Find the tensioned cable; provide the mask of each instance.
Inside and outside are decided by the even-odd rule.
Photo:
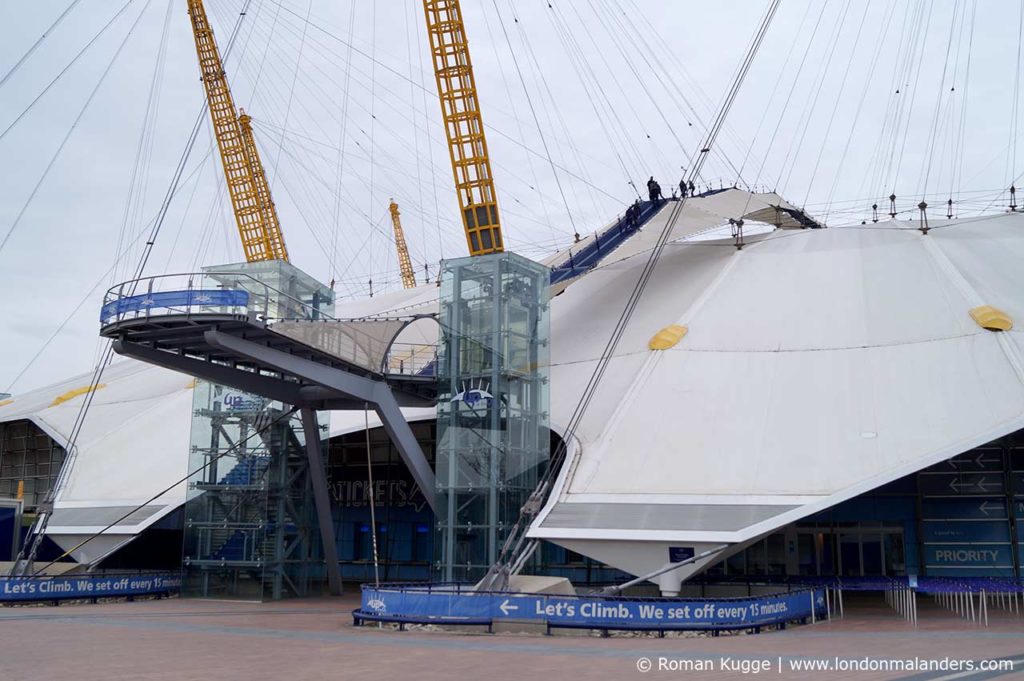
[[[0,139],[4,138],[34,107],[42,98],[89,49],[110,27],[134,0],[128,0],[107,22],[76,54],[18,115],[0,134]]]
[[[577,167],[583,172],[582,165],[579,159],[579,153],[573,141],[549,86],[548,80],[534,50],[525,27],[525,22],[520,20],[514,4],[510,0],[506,0],[510,14],[512,15],[521,45],[525,52],[525,60],[532,82],[536,84],[538,102],[546,121],[547,129],[551,132],[552,145],[562,166],[568,165],[564,146],[568,146]],[[579,197],[576,184],[569,182],[567,187],[577,211],[582,204]],[[552,108],[561,128],[561,134],[552,118]]]
[[[781,90],[777,87],[772,87],[768,101],[763,108],[758,124],[753,134],[751,143],[747,146],[747,150],[736,173],[734,184],[741,181],[743,172],[754,146],[754,142],[759,136],[776,96]],[[786,71],[797,45],[796,39],[790,42],[786,57],[780,69],[776,83],[780,83],[783,75]],[[802,35],[805,24],[809,16],[812,5],[808,3],[795,32],[796,36]],[[755,185],[760,177],[760,171],[755,179]]]
[[[838,45],[841,34],[851,6],[851,0],[847,0],[837,20],[835,31],[829,42],[828,49],[828,54],[817,76],[817,85],[812,94],[808,92],[808,98],[797,124],[801,129],[798,141],[795,146],[788,149],[775,184],[783,192],[788,186],[809,128],[809,123],[812,119],[820,98],[820,94]],[[781,179],[784,171],[786,173],[785,180]],[[785,170],[788,163],[789,171]]]
[[[533,118],[547,159],[551,167],[553,175],[573,231],[579,234],[573,215],[566,198],[564,190],[553,160],[535,108],[509,37],[504,20],[495,0],[491,0],[495,11],[522,87],[524,95]]]
[[[54,165],[94,98],[106,79],[149,5],[152,0],[148,0],[145,4],[107,64],[104,70],[54,153],[42,173],[25,202],[22,206],[4,237],[0,242],[0,253],[4,249],[11,236],[19,225],[25,213],[33,201],[40,188],[45,181]]]
[[[843,150],[837,163],[836,168],[825,204],[825,212],[822,222],[827,225],[829,216],[832,211],[833,199],[846,158],[852,143],[857,126],[864,108],[868,93],[873,82],[873,77],[876,69],[892,23],[892,17],[898,0],[892,0],[884,22],[884,28],[878,39],[855,113]]]
[[[428,95],[436,94],[422,81],[418,83],[412,80],[407,76],[384,62],[376,59],[370,54],[352,44],[352,52],[360,56],[373,61],[377,66],[404,81],[410,82],[422,92],[425,100]],[[554,162],[552,158],[530,147],[526,147],[526,151],[554,165],[559,171],[581,182],[586,182],[586,179],[573,172],[573,171]],[[310,27],[339,43],[346,46],[351,44],[338,36],[310,20],[308,23]],[[489,131],[498,135],[518,146],[523,146],[521,142],[514,137],[497,128],[485,122],[484,127]],[[277,0],[266,0],[301,21],[305,21],[302,16]],[[594,185],[593,189],[611,199],[617,201],[622,199],[609,193],[601,187]],[[421,32],[416,31],[418,40]]]
[[[646,262],[619,318],[568,422],[565,435],[552,458],[537,488],[541,496],[546,496],[565,456],[568,442],[572,441],[579,425],[591,402],[656,266],[687,199],[682,197],[674,206]],[[752,41],[721,107],[696,155],[696,162],[690,170],[690,179],[697,177],[735,101],[739,91],[781,1],[772,0]],[[521,513],[495,564],[501,566],[509,560],[511,552],[518,551],[525,537],[522,525],[529,520],[527,514]]]
[[[512,113],[520,140],[525,147],[526,138],[521,120],[512,95],[512,89],[509,85],[504,68],[505,63],[498,51],[498,41],[495,39],[487,12],[482,12],[484,24],[488,34],[488,42],[494,55],[502,83],[501,91],[505,94],[508,105]],[[539,202],[545,223],[551,236],[555,237],[556,233],[548,208],[548,202],[544,200],[540,190],[540,183],[533,157],[526,153],[525,157],[532,181],[531,189],[536,192],[541,201]]]
[[[920,193],[926,193],[927,191],[932,168],[935,148],[937,145],[940,122],[940,113],[943,96],[946,92],[946,78],[953,41],[953,37],[957,23],[957,8],[960,0],[956,0],[952,13],[949,33],[946,50],[936,103],[929,135],[926,142],[927,152],[925,158],[923,172],[924,178]],[[1024,17],[1024,10],[1021,15]]]
[[[159,98],[159,93],[165,59],[173,0],[168,0],[160,41],[158,46],[141,128],[136,148],[136,154],[128,185],[128,192],[114,252],[119,254],[125,239],[130,218],[139,221],[143,205],[143,200],[134,201],[136,195],[144,195],[148,180],[148,173],[144,173],[143,178],[139,177],[140,169],[144,166],[148,167],[148,162],[151,157],[156,121],[155,109]],[[118,273],[115,267],[111,275],[113,285]]]
[[[107,342],[100,359],[96,364],[89,387],[77,414],[67,440],[66,457],[59,474],[47,496],[47,501],[53,501],[70,473],[76,453],[77,440],[94,398],[105,368],[113,358],[112,343]],[[196,120],[185,148],[180,158],[165,196],[135,272],[128,296],[134,293],[151,254],[161,227],[166,217],[170,202],[180,182],[208,105],[205,100]],[[37,528],[33,534],[33,541],[22,548],[14,569],[26,557],[29,564],[34,560],[51,513],[44,513],[37,521]],[[232,33],[224,58],[230,53],[250,0],[246,0]],[[149,4],[148,0],[129,31],[114,57],[118,55]],[[108,72],[114,60],[112,60],[104,74]],[[95,93],[95,88],[89,101]]]
[[[927,46],[929,34],[929,29],[933,6],[930,2],[925,18],[924,26],[921,32],[920,55],[917,59],[917,66],[913,84],[910,88],[910,100],[907,110],[906,122],[894,173],[890,184],[893,188],[894,193],[903,161],[910,128],[917,91]]]
[[[1017,135],[1019,119],[1019,95],[1021,60],[1021,48],[1024,41],[1024,4],[1020,4],[1019,9],[1018,40],[1014,78],[1013,101],[1011,107],[1010,138],[1012,153],[1008,158],[1008,169],[1006,173],[1007,178],[1016,173],[1017,165]]]
[[[17,383],[38,359],[89,299],[96,290],[128,254],[130,250],[143,236],[144,232],[140,231],[124,248],[115,259],[113,264],[105,271],[101,275],[85,295],[37,350],[33,356],[2,392],[11,393]],[[184,181],[189,182],[205,165],[205,157],[203,162],[197,165]],[[146,225],[151,226],[156,219],[155,215]]]
[[[30,47],[14,65],[4,75],[0,80],[0,89],[6,83],[15,72],[19,70],[24,63],[28,60],[35,51],[74,8],[81,0],[73,0],[70,4],[51,24],[44,32]]]
[[[864,13],[858,26],[846,67],[843,73],[834,105],[821,143],[802,204],[802,208],[806,207],[807,201],[813,188],[822,157],[828,142],[834,121],[844,94],[851,67],[855,61],[854,57],[856,53],[867,17],[871,7],[871,0],[864,3]]]
[[[965,69],[962,102],[960,112],[960,122],[957,140],[957,152],[954,156],[954,165],[950,190],[950,196],[955,192],[959,203],[961,194],[966,135],[967,107],[969,100],[970,73],[973,49],[973,43],[977,1],[975,0],[972,4],[966,63]]]

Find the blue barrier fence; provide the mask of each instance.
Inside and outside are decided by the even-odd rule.
[[[178,574],[161,573],[157,574],[137,574],[19,577],[0,577],[0,604],[4,603],[136,596],[143,595],[164,595],[180,591],[182,577]]]
[[[824,618],[828,612],[825,587],[807,588],[784,593],[744,598],[633,598],[609,596],[576,596],[497,592],[475,592],[458,585],[363,585],[361,608],[353,615],[359,620],[445,624],[487,624],[504,620],[528,621],[553,627],[571,627],[604,630],[714,630],[759,629],[763,627],[784,625],[788,622]]]

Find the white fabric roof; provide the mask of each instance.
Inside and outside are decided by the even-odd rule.
[[[575,435],[581,443],[556,494],[530,532],[586,552],[614,540],[650,542],[659,552],[649,563],[652,570],[666,562],[668,543],[741,542],[1024,426],[1024,336],[1019,329],[996,333],[979,328],[967,313],[976,305],[994,305],[1022,325],[1024,318],[1024,215],[1011,214],[943,223],[924,236],[915,223],[890,222],[860,227],[773,232],[737,251],[729,240],[673,243],[667,247],[592,404]],[[644,263],[645,252],[604,265],[583,277],[552,302],[552,420],[566,424]],[[669,351],[649,351],[648,340],[670,323],[688,326],[689,333]]]
[[[66,549],[114,521],[187,474],[193,378],[132,360],[121,360],[107,367],[79,434],[68,476],[57,498],[47,534]],[[67,449],[73,426],[86,395],[79,395],[52,407],[55,399],[73,390],[90,386],[92,373],[14,397],[11,403],[0,408],[0,422],[29,419]],[[93,561],[125,540],[124,535],[135,535],[183,503],[186,489],[183,482],[107,531],[105,535],[74,554],[79,561]]]
[[[669,545],[740,544],[784,524],[1024,426],[1024,259],[1024,216],[1015,214],[942,222],[924,236],[914,223],[890,222],[851,228],[781,231],[749,237],[741,252],[727,239],[696,240],[727,221],[779,203],[778,197],[728,191],[689,200],[576,437],[574,452],[548,505],[530,532],[636,573],[664,564]],[[134,505],[186,474],[192,378],[125,360],[109,368],[78,443],[78,458],[56,508],[109,508]],[[553,424],[566,425],[669,211],[664,210],[641,231],[552,300],[551,391]],[[0,410],[0,420],[30,418],[58,441],[65,442],[83,397],[51,408],[54,397],[89,383],[89,375],[24,395]],[[337,305],[335,317],[403,316],[436,311],[438,288],[422,286]],[[977,327],[967,311],[983,303],[1000,308],[1019,324],[1015,331],[995,333]],[[654,353],[646,348],[651,336],[669,324],[684,324],[690,331],[674,348]],[[180,485],[157,504],[163,507],[117,530],[134,534],[182,502],[185,490]],[[362,429],[362,412],[333,412],[331,435]],[[66,537],[90,532],[93,527],[56,527]],[[408,410],[409,420],[432,418],[432,410]]]

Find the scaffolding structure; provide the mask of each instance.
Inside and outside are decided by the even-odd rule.
[[[32,512],[42,504],[55,483],[66,456],[66,451],[41,429],[29,420],[19,420],[0,424],[0,498],[22,499],[26,511]]]

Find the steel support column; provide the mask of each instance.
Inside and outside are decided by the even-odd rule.
[[[304,406],[300,411],[306,440],[306,450],[309,463],[309,471],[325,560],[329,589],[332,595],[342,595],[342,582],[335,540],[324,458],[321,449],[318,424],[315,411]]]
[[[210,345],[256,361],[264,365],[337,392],[340,399],[353,399],[372,404],[416,483],[420,488],[432,510],[437,514],[434,474],[410,427],[403,416],[390,387],[383,381],[357,375],[327,366],[215,330],[211,330],[204,333],[204,340]]]

